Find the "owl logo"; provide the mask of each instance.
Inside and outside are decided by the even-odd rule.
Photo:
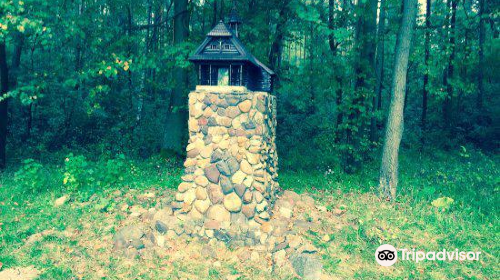
[[[382,266],[392,266],[397,260],[397,250],[393,246],[388,244],[385,244],[378,247],[375,253],[375,258],[376,262]]]

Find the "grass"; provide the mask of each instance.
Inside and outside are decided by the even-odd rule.
[[[393,203],[382,201],[376,195],[378,166],[376,162],[366,165],[360,173],[348,176],[337,169],[309,172],[280,172],[280,184],[285,189],[310,193],[320,204],[337,214],[323,221],[323,230],[306,235],[320,250],[325,273],[336,279],[498,279],[500,275],[498,266],[499,240],[498,206],[499,157],[475,152],[462,152],[454,154],[436,152],[424,155],[406,150],[401,156],[400,189],[397,201]],[[128,217],[120,208],[124,205],[139,205],[145,209],[156,206],[173,195],[173,190],[178,183],[181,171],[175,164],[157,159],[143,161],[131,161],[122,180],[111,184],[86,186],[70,192],[63,182],[65,167],[57,164],[44,164],[42,170],[44,183],[34,191],[26,190],[26,183],[15,179],[15,170],[8,170],[0,176],[0,260],[4,268],[33,265],[43,271],[40,279],[223,279],[230,275],[241,275],[241,279],[294,279],[288,271],[271,271],[252,265],[241,266],[232,259],[223,259],[220,266],[214,266],[197,253],[186,254],[181,246],[143,259],[132,259],[118,255],[112,251],[112,236]],[[385,242],[399,248],[414,248],[425,251],[451,250],[482,251],[482,258],[477,262],[398,262],[394,267],[384,268],[374,262],[374,250]],[[455,201],[445,209],[433,206],[432,202],[441,197],[450,197]],[[54,199],[70,193],[73,200],[60,207],[53,207]],[[102,162],[88,162],[98,175],[104,168]],[[156,199],[144,199],[141,194],[154,190],[157,194]],[[321,238],[326,234],[331,237],[327,243]]]

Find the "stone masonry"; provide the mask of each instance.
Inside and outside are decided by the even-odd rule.
[[[184,164],[185,170],[182,182],[179,186],[172,207],[176,214],[185,214],[192,219],[204,221],[205,227],[228,229],[232,226],[243,225],[257,228],[270,219],[270,210],[273,206],[279,186],[277,180],[277,164],[278,160],[275,142],[276,114],[276,98],[267,92],[252,92],[243,87],[228,87],[198,86],[189,96],[189,143],[187,147],[187,158]]]

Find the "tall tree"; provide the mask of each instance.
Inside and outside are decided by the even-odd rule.
[[[269,55],[269,61],[272,69],[278,74],[278,78],[275,82],[279,83],[279,77],[281,65],[283,46],[285,35],[285,27],[287,22],[288,16],[288,8],[290,1],[286,0],[284,1],[279,1],[280,7],[274,38]]]
[[[478,109],[481,110],[483,106],[484,86],[484,57],[485,31],[485,16],[487,16],[487,0],[479,0],[479,9],[478,13],[479,19],[479,51],[478,56],[479,54],[478,77],[478,94],[476,104]]]
[[[380,173],[379,184],[381,193],[386,199],[395,199],[398,182],[398,163],[399,149],[404,127],[404,94],[407,81],[406,76],[408,69],[408,64],[411,42],[416,16],[416,8],[417,0],[403,0],[403,14],[401,24],[399,28],[396,41],[394,67],[392,80],[391,93],[391,100],[386,128],[385,141],[383,148],[382,160]]]
[[[333,71],[334,71],[335,80],[337,85],[335,92],[335,101],[337,114],[336,121],[336,126],[337,132],[339,131],[339,128],[342,123],[343,119],[343,113],[340,108],[342,104],[343,94],[343,83],[342,74],[339,67],[335,66]],[[328,26],[330,30],[330,33],[328,37],[329,47],[332,56],[337,57],[337,51],[339,44],[335,39],[333,32],[335,28],[334,0],[329,0],[328,11]],[[336,137],[334,138],[337,143],[341,138],[338,132]]]
[[[213,27],[217,24],[218,20],[218,10],[217,3],[218,5],[218,0],[213,0],[212,5],[212,27]]]
[[[448,0],[451,7],[451,15],[449,25],[449,45],[450,53],[448,59],[448,65],[445,71],[443,78],[444,85],[446,89],[446,93],[445,98],[443,104],[443,122],[446,127],[450,128],[453,120],[452,118],[453,102],[453,86],[451,82],[450,84],[450,79],[453,79],[454,75],[454,64],[456,49],[455,45],[456,37],[456,14],[457,4],[458,0]]]
[[[4,42],[0,42],[0,169],[5,168],[6,164],[6,150],[7,130],[8,108],[8,99],[4,98],[9,89],[8,68],[7,62],[6,47]]]
[[[167,114],[164,140],[163,147],[164,151],[168,154],[182,154],[182,141],[187,121],[187,116],[186,105],[187,101],[185,92],[187,83],[187,74],[185,69],[179,68],[175,70],[175,86],[170,96],[170,100]],[[188,39],[189,28],[188,0],[174,0],[174,44],[178,46]]]
[[[424,51],[425,52],[424,57],[425,71],[423,79],[423,88],[422,103],[421,126],[423,131],[422,140],[423,142],[427,123],[427,113],[429,86],[429,69],[430,47],[430,41],[431,23],[430,19],[431,15],[431,0],[426,0],[426,7],[425,24],[426,28],[425,32]]]
[[[375,89],[376,95],[373,96],[373,101],[372,107],[373,115],[371,121],[371,141],[373,142],[378,141],[378,132],[377,117],[375,113],[381,110],[382,104],[382,95],[384,75],[385,41],[385,29],[386,13],[385,0],[380,0],[379,17],[378,23],[377,38],[377,44],[375,62],[376,84]]]
[[[356,9],[358,10],[357,16],[355,36],[356,52],[357,53],[354,64],[355,77],[354,94],[348,116],[348,121],[346,131],[346,143],[349,147],[346,151],[344,169],[347,173],[352,173],[359,169],[360,162],[359,156],[355,154],[360,148],[362,139],[365,135],[364,128],[365,126],[363,112],[370,107],[366,104],[368,93],[374,91],[371,82],[374,77],[374,67],[376,43],[375,41],[376,35],[377,0],[369,0],[367,1],[359,1]]]

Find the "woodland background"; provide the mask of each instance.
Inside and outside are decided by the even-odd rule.
[[[7,161],[14,164],[27,157],[44,158],[46,153],[77,151],[93,155],[123,153],[133,157],[147,158],[159,154],[168,143],[164,143],[166,117],[174,97],[186,98],[187,92],[196,85],[194,71],[186,59],[214,24],[228,15],[234,4],[243,20],[241,39],[255,55],[278,73],[278,84],[275,93],[279,100],[278,145],[284,168],[301,169],[341,165],[346,172],[356,172],[365,162],[378,157],[389,102],[395,39],[401,15],[401,2],[392,0],[266,1],[183,1],[187,10],[175,9],[174,1],[140,0],[50,1],[28,0],[24,1],[3,1],[0,5],[1,17],[2,67],[9,69],[8,92],[2,99],[2,123],[7,121]],[[499,80],[496,71],[499,67],[498,8],[494,1],[472,0],[424,1],[420,0],[417,25],[412,43],[405,96],[405,115],[404,148],[458,150],[469,145],[487,152],[497,152],[500,129]],[[175,79],[178,71],[188,71],[187,81]],[[174,26],[176,16],[185,23]],[[175,29],[183,35],[174,40]]]
[[[214,268],[212,259],[186,257],[189,252],[183,244],[179,253],[150,259],[127,259],[113,252],[110,239],[138,209],[150,209],[172,199],[180,180],[187,136],[187,93],[196,87],[196,73],[187,59],[212,27],[235,7],[244,22],[239,36],[250,51],[278,74],[275,92],[278,102],[277,140],[281,188],[309,194],[329,212],[324,218],[331,231],[308,233],[308,237],[320,250],[325,274],[345,279],[463,279],[498,279],[498,231],[500,160],[498,151],[500,135],[500,50],[498,1],[478,0],[152,0],[2,0],[0,6],[0,269],[34,266],[43,279],[119,278],[124,279],[196,279],[223,279],[227,275],[239,275],[244,279],[291,279],[290,271],[269,270],[269,266],[246,265],[224,262]],[[381,243],[430,251],[456,248],[483,252],[481,262],[408,262],[384,270],[374,263],[373,252]],[[399,153],[394,141],[383,141],[392,97],[396,96],[403,113],[391,114],[396,120],[404,116],[404,131]],[[389,201],[377,194],[383,178],[398,179],[397,164],[381,164],[381,154],[399,158],[398,196]],[[410,44],[408,65],[395,58],[401,52],[396,39],[403,32],[400,43]],[[415,29],[407,27],[412,17],[408,7],[418,3]],[[406,81],[401,91],[394,91],[393,80]]]

